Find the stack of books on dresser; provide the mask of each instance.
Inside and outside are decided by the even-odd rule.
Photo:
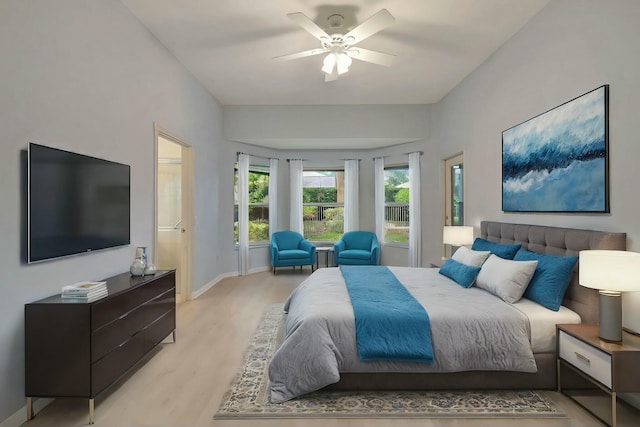
[[[85,281],[83,282],[79,282],[72,285],[64,286],[61,294],[63,299],[71,299],[86,302],[94,301],[103,297],[108,294],[107,286],[105,281],[98,282],[92,281]]]

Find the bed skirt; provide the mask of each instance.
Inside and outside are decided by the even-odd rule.
[[[536,373],[497,371],[473,371],[441,373],[341,373],[339,382],[326,387],[326,389],[351,390],[499,390],[515,389],[528,390],[556,389],[557,385],[556,362],[556,352],[534,354],[538,369]]]

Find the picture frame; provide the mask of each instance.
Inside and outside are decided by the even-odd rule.
[[[609,213],[609,118],[609,85],[605,84],[502,132],[502,211],[507,212],[588,213]]]

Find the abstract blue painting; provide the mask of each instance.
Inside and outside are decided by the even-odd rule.
[[[609,213],[608,180],[608,85],[603,85],[555,108],[504,131],[502,137],[502,209],[506,212],[576,212]]]

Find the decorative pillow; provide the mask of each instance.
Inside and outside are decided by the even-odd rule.
[[[454,253],[451,258],[452,259],[466,265],[471,266],[476,266],[481,267],[482,265],[491,253],[490,251],[478,251],[472,250],[464,246],[460,246]]]
[[[537,260],[538,264],[535,272],[524,294],[525,297],[540,304],[549,309],[555,311],[559,311],[565,293],[569,285],[574,268],[578,260],[578,256],[556,256],[536,253],[523,248],[515,254],[514,260],[522,261],[531,260]]]
[[[489,251],[493,254],[504,259],[512,260],[517,252],[521,248],[521,244],[504,244],[491,242],[480,238],[476,238],[473,244],[471,249],[481,251]]]
[[[477,277],[476,283],[476,287],[484,289],[499,297],[509,303],[513,303],[517,301],[521,298],[535,271],[538,261],[520,261],[506,260],[492,254],[484,263]]]
[[[475,281],[477,276],[481,269],[479,266],[469,266],[452,259],[448,259],[442,266],[439,271],[439,273],[453,280],[461,286],[465,288],[472,286]]]

